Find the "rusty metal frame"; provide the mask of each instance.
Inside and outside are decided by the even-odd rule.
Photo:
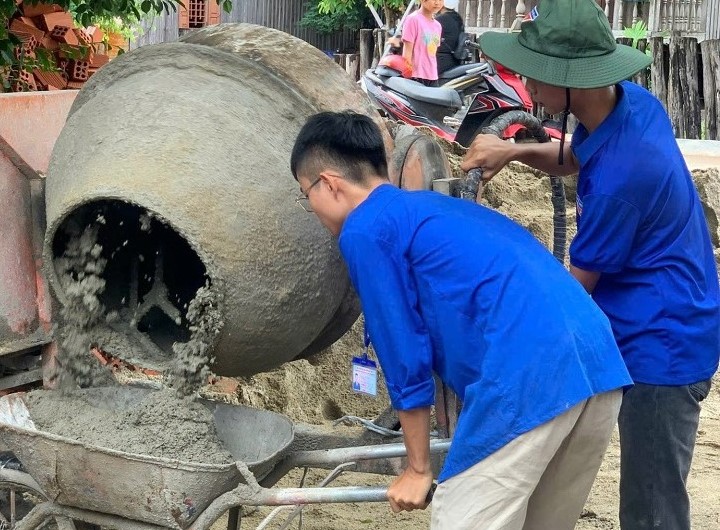
[[[31,232],[28,236],[31,240],[33,256],[36,266],[36,273],[38,277],[37,288],[44,291],[38,294],[38,305],[37,310],[39,326],[34,333],[17,341],[5,348],[0,353],[1,357],[20,355],[38,349],[43,359],[43,367],[0,378],[0,392],[4,392],[43,380],[44,368],[47,364],[47,352],[54,352],[52,334],[52,323],[50,317],[49,293],[45,282],[41,281],[42,276],[41,263],[45,224],[44,195],[44,175],[33,168],[15,148],[0,134],[0,153],[5,156],[28,181],[29,185],[31,210],[30,214]]]

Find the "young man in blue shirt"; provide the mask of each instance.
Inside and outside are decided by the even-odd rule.
[[[616,45],[606,17],[593,0],[544,0],[522,24],[519,35],[484,34],[480,40],[485,55],[526,78],[530,95],[550,113],[572,112],[581,122],[568,147],[561,144],[559,158],[557,144],[511,144],[483,134],[477,137],[463,163],[463,169],[482,168],[487,179],[514,159],[556,175],[578,174],[577,203],[578,232],[570,248],[571,271],[607,315],[635,385],[625,393],[619,419],[621,451],[620,520],[622,529],[690,530],[690,511],[686,486],[699,420],[700,402],[707,396],[720,353],[720,310],[717,271],[702,206],[676,142],[669,119],[658,100],[643,88],[623,80],[649,64],[651,59],[635,49]]]
[[[292,153],[291,168],[302,189],[298,199],[336,237],[353,283],[361,299],[367,329],[378,356],[393,407],[398,411],[408,453],[408,466],[388,491],[393,511],[423,508],[432,480],[429,453],[430,410],[435,398],[433,372],[458,395],[464,404],[433,502],[433,530],[517,529],[571,530],[575,525],[599,467],[617,417],[623,387],[631,382],[605,316],[582,288],[528,231],[496,212],[473,203],[432,192],[406,192],[388,182],[386,155],[380,130],[369,117],[348,113],[321,113],[309,119],[300,132]]]

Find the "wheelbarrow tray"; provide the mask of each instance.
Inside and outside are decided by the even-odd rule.
[[[4,445],[18,457],[26,471],[36,480],[48,498],[61,505],[80,508],[173,528],[186,528],[216,498],[244,481],[235,463],[223,465],[197,463],[130,453],[93,446],[64,437],[30,428],[21,421],[0,415],[0,436]],[[219,438],[238,463],[242,462],[259,479],[269,472],[293,440],[293,423],[279,414],[247,407],[203,401],[213,413]],[[151,390],[131,387],[87,389],[83,391],[96,403],[105,403],[119,410],[127,410],[141,401]],[[15,411],[26,409],[22,393],[0,397],[0,409]]]

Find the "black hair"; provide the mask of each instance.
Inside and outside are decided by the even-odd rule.
[[[299,132],[292,151],[290,164],[292,173],[297,181],[299,171],[309,171],[307,165],[311,163],[317,166],[318,173],[328,167],[332,167],[342,173],[343,177],[360,185],[372,174],[388,179],[388,172],[386,154],[383,137],[379,128],[372,119],[367,116],[349,111],[343,112],[323,112],[310,117]]]

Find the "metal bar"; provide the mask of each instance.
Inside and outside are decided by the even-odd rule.
[[[46,502],[36,506],[23,518],[17,522],[14,530],[35,530],[48,519],[52,517],[66,517],[71,519],[85,522],[111,530],[161,530],[168,528],[130,520],[117,516],[62,506],[51,502]]]
[[[369,0],[366,0],[366,4],[369,9],[370,9],[371,13],[377,24],[380,29],[387,29],[387,28],[383,23],[377,11],[373,5],[371,4]]]
[[[228,519],[227,530],[240,530],[241,519],[240,506],[231,508],[228,512]]]
[[[350,487],[324,488],[298,488],[264,489],[257,498],[253,500],[251,505],[273,506],[296,505],[323,503],[386,502],[388,488],[384,486],[366,487],[352,486]]]
[[[318,464],[338,464],[350,461],[379,459],[400,457],[407,456],[407,451],[403,442],[383,445],[372,445],[353,447],[322,450],[301,451],[291,454],[289,460],[295,463],[294,467]],[[451,439],[430,440],[430,453],[434,454],[447,452],[451,443]]]
[[[0,377],[0,391],[18,387],[32,383],[42,381],[42,368],[38,368],[30,371],[23,372],[9,376]]]
[[[4,154],[23,175],[30,180],[43,178],[35,169],[31,167],[19,153],[7,141],[1,134],[0,137],[0,152]]]
[[[438,379],[440,378],[436,376],[435,413],[438,432],[445,438],[449,437],[449,433],[450,433],[448,425],[447,410],[445,399],[444,384]],[[434,188],[434,184],[438,181],[433,181],[433,190]]]
[[[395,443],[383,445],[372,445],[324,450],[302,451],[293,453],[284,459],[259,483],[263,486],[273,485],[295,467],[321,465],[336,465],[346,462],[403,457],[407,455],[404,443]],[[430,454],[437,454],[446,453],[450,447],[451,439],[430,440]]]
[[[211,527],[220,516],[234,506],[293,506],[322,503],[382,502],[387,501],[387,486],[365,487],[317,488],[286,488],[282,489],[260,488],[253,488],[241,483],[237,488],[216,498],[206,510],[202,512],[188,530],[205,530]]]
[[[338,466],[327,475],[317,486],[319,488],[324,488],[342,474],[346,470],[350,468],[355,462],[350,462]],[[281,506],[276,508],[256,527],[256,530],[264,530],[279,513],[288,507]],[[293,508],[291,513],[285,521],[279,530],[286,530],[296,517],[301,514],[304,506],[300,505]]]

